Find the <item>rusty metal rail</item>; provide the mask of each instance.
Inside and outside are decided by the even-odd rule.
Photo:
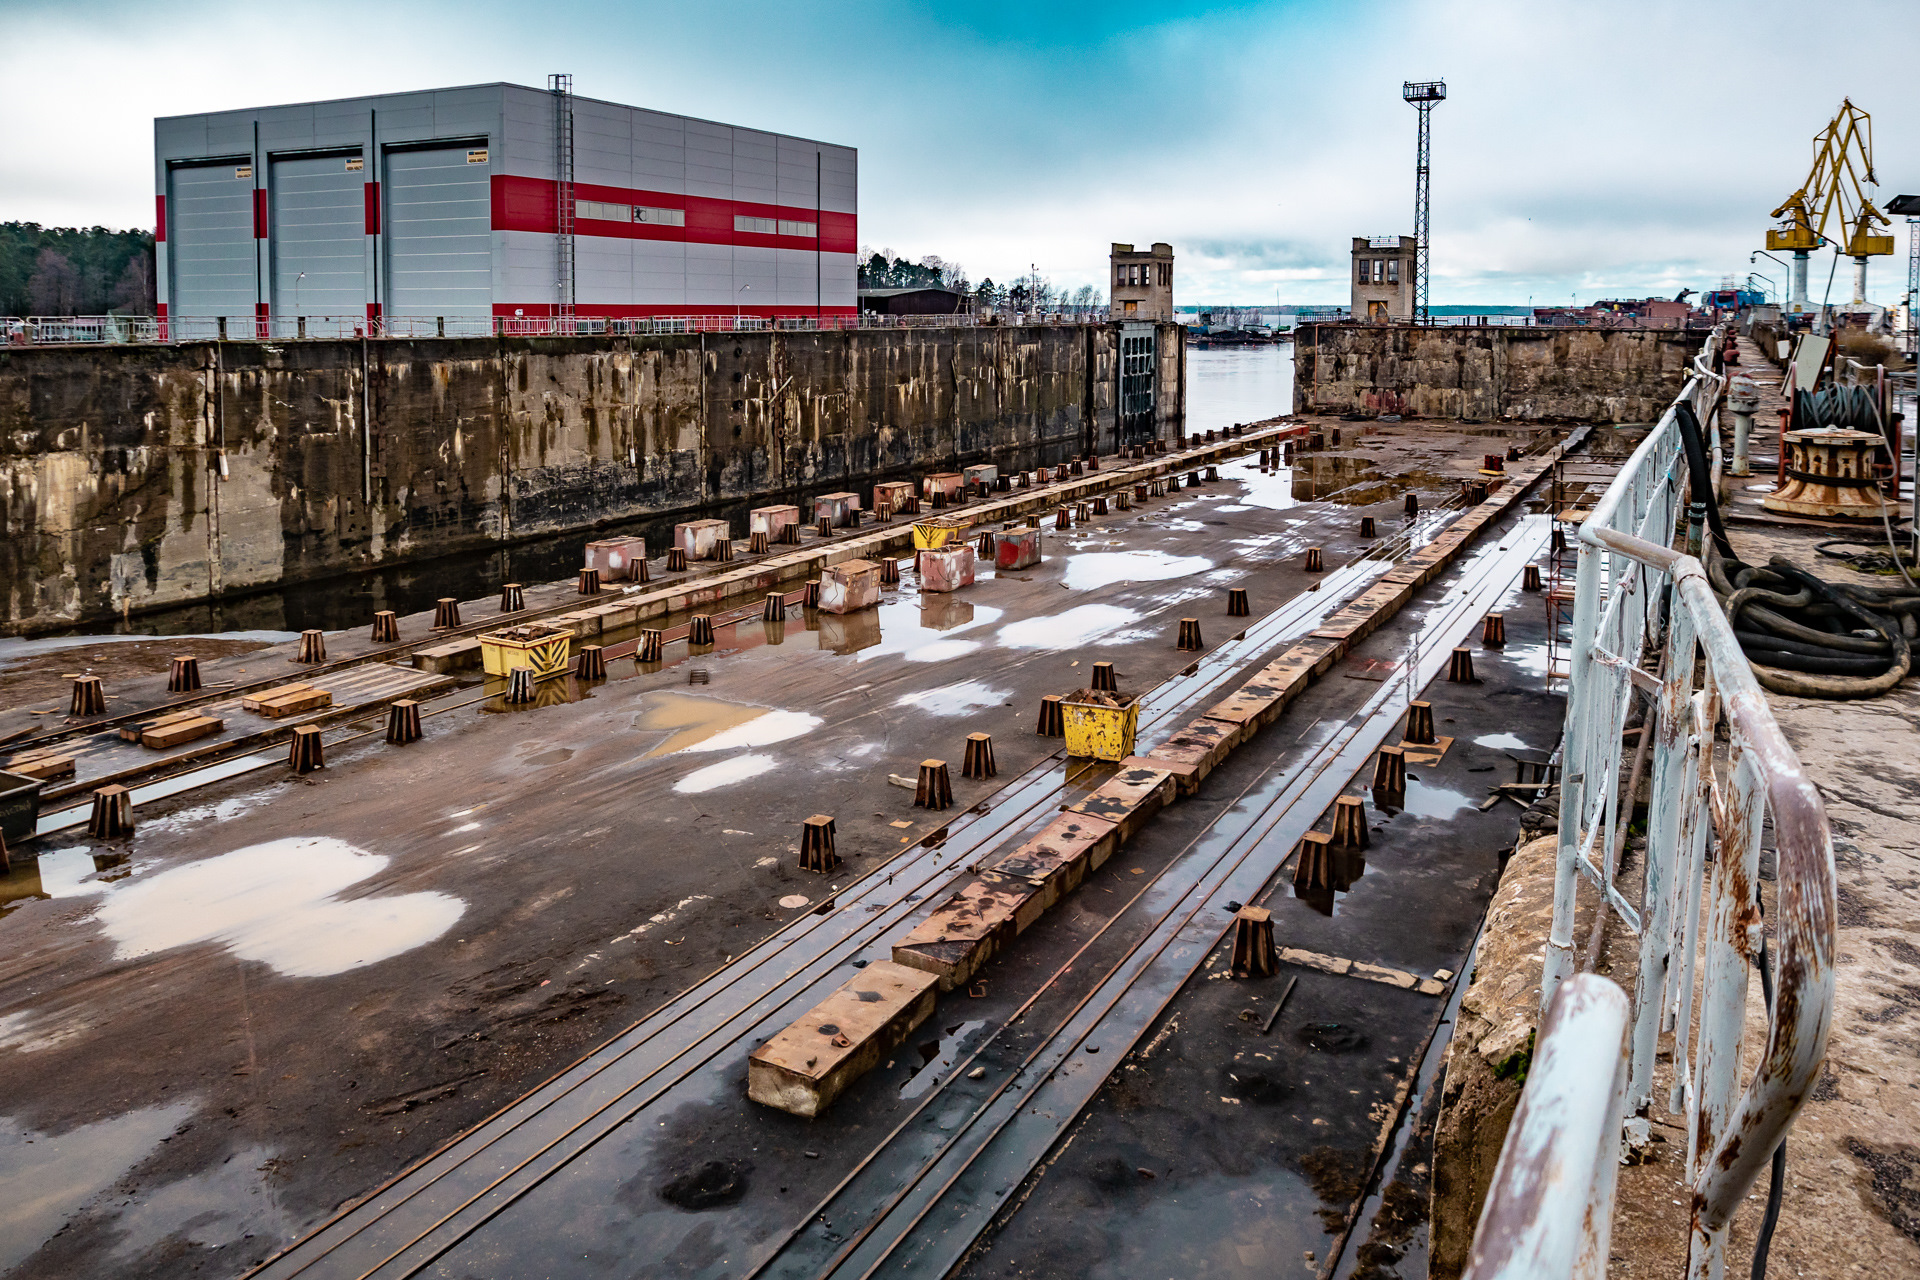
[[[1729,1220],[1792,1123],[1821,1066],[1832,1014],[1835,887],[1830,834],[1821,799],[1781,732],[1721,611],[1699,559],[1670,549],[1684,512],[1686,469],[1675,408],[1670,408],[1580,528],[1554,916],[1541,991],[1544,1008],[1575,971],[1573,924],[1577,884],[1583,876],[1641,943],[1626,1064],[1628,1114],[1645,1117],[1660,1034],[1673,1033],[1671,1112],[1686,1116],[1692,1208],[1689,1276],[1719,1276]],[[1622,736],[1635,698],[1646,700],[1644,732],[1653,734],[1651,798],[1644,881],[1636,903],[1615,876],[1619,832],[1632,816],[1631,780],[1623,763]],[[1740,1088],[1749,974],[1765,940],[1759,872],[1763,830],[1770,819],[1777,855],[1777,894],[1771,924],[1779,978],[1763,1049]],[[1678,400],[1707,422],[1724,381],[1707,370],[1717,331]],[[1516,1231],[1519,1221],[1488,1219],[1482,1230]]]

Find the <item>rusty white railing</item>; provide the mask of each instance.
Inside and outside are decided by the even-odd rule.
[[[1541,997],[1546,1008],[1575,970],[1573,923],[1577,881],[1587,879],[1616,918],[1640,937],[1640,951],[1627,1051],[1627,1111],[1642,1116],[1651,1102],[1653,1066],[1660,1033],[1673,1033],[1674,1083],[1667,1106],[1687,1118],[1687,1177],[1694,1194],[1689,1276],[1719,1276],[1728,1220],[1797,1115],[1823,1059],[1832,1006],[1835,887],[1829,830],[1820,797],[1781,733],[1696,558],[1670,549],[1685,506],[1686,465],[1677,406],[1685,402],[1707,423],[1722,381],[1708,370],[1717,330],[1685,388],[1580,527],[1554,911]],[[1763,1049],[1741,1089],[1741,1042],[1746,1023],[1749,969],[1763,942],[1758,870],[1763,827],[1770,816],[1778,860],[1772,937],[1779,978]],[[1614,873],[1632,803],[1621,740],[1634,697],[1646,699],[1652,780],[1642,888],[1634,902]],[[1559,1202],[1557,1211],[1579,1213],[1579,1199]],[[1658,672],[1645,668],[1657,649]]]
[[[1615,983],[1590,973],[1563,981],[1543,1021],[1521,1100],[1511,1120],[1477,1230],[1464,1280],[1539,1280],[1543,1277],[1577,1277],[1581,1280],[1602,1280],[1607,1271],[1612,1220],[1610,1209],[1619,1161],[1619,1133],[1628,1086],[1623,1044],[1629,1019],[1628,997]]]
[[[310,339],[640,335],[780,331],[850,331],[1027,325],[1099,325],[1108,323],[1104,307],[1088,311],[915,315],[766,316],[722,314],[640,317],[563,316],[368,316],[364,315],[168,316],[0,317],[0,346],[228,341],[294,341]]]

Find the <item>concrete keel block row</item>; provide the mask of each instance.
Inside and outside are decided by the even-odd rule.
[[[874,1066],[933,1010],[933,988],[946,991],[968,984],[997,955],[1104,862],[1176,794],[1191,794],[1212,769],[1343,657],[1353,643],[1387,620],[1411,598],[1413,589],[1446,568],[1477,529],[1515,503],[1528,484],[1557,460],[1564,445],[1541,457],[1537,466],[1485,502],[1315,631],[1252,676],[1240,689],[1168,738],[1145,757],[1128,757],[1106,784],[953,894],[894,946],[891,970],[917,975],[927,985],[884,1006],[874,999],[876,965],[869,966],[814,1010],[754,1052],[749,1066],[749,1098],[799,1115],[814,1116],[854,1079]],[[1287,949],[1278,959],[1434,994],[1441,984],[1408,974]],[[842,1009],[870,1007],[863,1038],[844,1029]],[[820,1049],[822,1021],[840,1028],[851,1043]],[[802,1068],[794,1065],[803,1050],[808,1056]]]
[[[932,974],[881,960],[870,965],[802,1017],[758,1047],[749,1058],[748,1095],[753,1101],[810,1118],[822,1112],[847,1086],[873,1068],[934,1012],[938,979]]]

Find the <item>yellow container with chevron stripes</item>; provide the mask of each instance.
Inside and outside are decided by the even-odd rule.
[[[530,623],[498,632],[479,636],[482,650],[483,668],[487,676],[506,677],[515,668],[531,668],[537,681],[562,674],[567,670],[570,644],[573,634],[571,630]]]
[[[914,547],[916,551],[937,549],[946,546],[964,533],[970,522],[952,517],[943,517],[930,520],[913,522]]]

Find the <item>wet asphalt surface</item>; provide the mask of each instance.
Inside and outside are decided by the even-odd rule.
[[[652,671],[622,661],[606,684],[551,683],[543,706],[477,709],[429,719],[427,740],[402,752],[371,744],[340,754],[309,778],[239,779],[146,810],[130,849],[59,840],[0,884],[0,1045],[12,1082],[0,1132],[4,1163],[48,1192],[0,1213],[0,1264],[21,1276],[235,1274],[479,1120],[792,916],[779,899],[822,891],[792,866],[800,820],[833,812],[849,874],[878,865],[936,825],[887,774],[911,775],[927,755],[953,760],[956,800],[964,808],[1057,746],[1030,733],[1039,694],[1077,688],[1094,657],[1114,660],[1124,687],[1144,687],[1186,665],[1170,641],[1178,616],[1200,616],[1211,641],[1226,636],[1225,585],[1248,585],[1257,615],[1305,586],[1298,550],[1320,544],[1334,566],[1352,554],[1360,507],[1292,504],[1293,478],[1232,470],[1224,481],[1048,538],[1048,563],[947,598],[919,597],[910,578],[872,617],[743,623],[707,655],[676,648]],[[724,1123],[691,1112],[668,1122],[685,1128],[685,1159],[634,1171],[606,1196],[657,1213],[659,1188],[725,1146]],[[757,1168],[808,1170],[821,1134],[788,1117],[755,1113],[764,1124]],[[1188,803],[1101,873],[1111,879],[1175,850],[1173,820],[1202,821],[1205,806]],[[960,740],[975,730],[993,733],[1001,778],[992,784],[958,778]],[[1449,871],[1462,922],[1477,917],[1486,870]],[[1071,929],[1004,962],[1044,967],[1073,937]],[[901,1094],[916,1064],[904,1060],[860,1087]],[[1384,529],[1397,528],[1398,492],[1368,493]],[[1358,956],[1340,928],[1318,948]],[[949,1019],[955,1048],[978,1018]],[[1258,742],[1227,768],[1258,768]],[[1363,997],[1438,1003],[1378,988]],[[1399,1041],[1380,1032],[1368,1044],[1390,1054]],[[1317,1008],[1303,977],[1299,1009]],[[1113,888],[1095,876],[1079,897]]]

